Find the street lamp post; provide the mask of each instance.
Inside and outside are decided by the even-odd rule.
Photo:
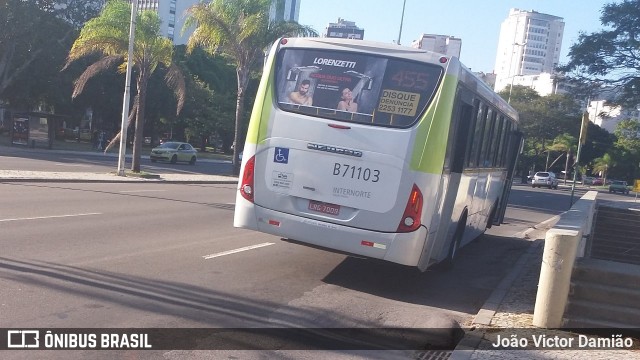
[[[399,29],[399,33],[397,41],[397,45],[400,45],[401,43],[401,36],[403,24],[404,14],[405,10],[406,0],[404,0],[403,3],[402,13],[400,25]]]
[[[512,75],[511,72],[512,65],[513,61],[513,51],[512,54],[510,64],[510,68],[509,75],[511,75],[510,89],[509,90],[508,103],[510,103],[510,102],[512,91],[514,80],[516,76],[522,76],[522,74],[516,74]],[[515,43],[511,44],[514,46],[518,46],[520,48],[518,49],[523,49],[527,42],[522,43],[522,44],[513,42]],[[518,58],[522,57],[521,56],[519,52],[518,54]]]
[[[576,158],[574,162],[574,168],[573,181],[570,198],[570,208],[573,204],[573,199],[575,190],[575,186],[577,179],[577,166],[579,165],[579,161],[580,157],[582,144],[586,143],[587,132],[589,121],[589,115],[587,111],[585,111],[582,116],[581,127],[579,138],[577,151]]]
[[[130,25],[129,42],[127,63],[126,72],[125,88],[123,100],[121,131],[119,155],[118,162],[118,176],[125,176],[126,148],[129,111],[131,79],[131,70],[133,63],[133,50],[135,35],[135,29],[138,4],[138,0],[133,0],[132,5]]]

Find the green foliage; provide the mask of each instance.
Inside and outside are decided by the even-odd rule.
[[[181,72],[172,64],[173,48],[171,41],[160,34],[160,20],[157,12],[148,10],[137,13],[133,56],[131,64],[137,73],[137,95],[134,103],[135,125],[135,132],[133,150],[132,171],[139,172],[143,137],[147,88],[150,77],[159,65],[168,69],[165,79],[168,85],[173,89],[178,100],[177,111],[181,109],[184,99],[184,79]],[[84,26],[69,52],[67,66],[79,59],[96,54],[100,56],[93,65],[89,66],[76,82],[73,97],[82,92],[89,79],[119,63],[119,68],[122,72],[127,68],[124,60],[128,59],[129,37],[129,28],[131,16],[131,5],[123,0],[113,0],[108,2],[98,17],[89,20]]]
[[[572,71],[572,77],[592,83],[617,86],[623,90],[622,91],[619,103],[629,106],[637,106],[640,102],[640,0],[625,0],[621,2],[607,4],[602,8],[601,22],[607,29],[589,34],[585,33],[580,34],[577,43],[571,46],[569,54],[570,61],[560,68],[566,72]]]
[[[508,98],[510,93],[511,105],[518,111],[520,120],[520,129],[523,133],[525,138],[525,145],[524,152],[520,159],[523,168],[547,169],[547,158],[549,149],[556,152],[557,159],[551,164],[556,163],[562,155],[566,155],[570,151],[569,143],[575,143],[575,139],[571,140],[573,134],[578,135],[581,121],[581,114],[579,106],[572,97],[564,95],[555,95],[541,96],[534,90],[530,88],[516,85],[511,89],[506,89],[499,93],[504,98]],[[562,135],[558,139],[558,133]]]
[[[612,168],[617,164],[613,159],[613,158],[609,153],[605,153],[602,157],[594,159],[593,169],[593,173],[597,174],[601,173],[603,178],[606,179],[609,171]]]
[[[195,79],[188,83],[188,96],[184,111],[181,118],[185,125],[188,135],[193,136],[199,140],[207,138],[212,134],[224,135],[233,134],[233,123],[235,108],[235,97],[233,93],[219,93],[212,90],[202,81]]]
[[[208,87],[217,92],[231,92],[235,93],[237,90],[235,67],[229,64],[227,60],[220,56],[212,56],[200,48],[196,48],[187,54],[185,45],[175,46],[175,60],[180,63],[183,69],[187,69],[194,76],[206,83]]]
[[[640,178],[640,120],[636,119],[627,119],[620,122],[614,131],[617,138],[614,149],[615,158],[617,165],[611,171],[611,175],[616,178],[626,180],[630,182],[635,179]]]
[[[630,153],[635,154],[640,154],[640,119],[627,119],[620,122],[617,126],[614,132],[617,138],[616,146],[621,148]]]
[[[270,0],[213,0],[208,3],[200,3],[190,7],[184,29],[193,27],[194,31],[187,43],[187,47],[190,52],[198,46],[212,55],[221,54],[235,66],[237,77],[237,93],[234,138],[234,144],[240,144],[240,134],[246,123],[246,118],[244,108],[246,91],[249,84],[251,71],[259,66],[264,58],[265,50],[278,39],[283,36],[318,36],[314,29],[293,22],[269,21]],[[233,164],[235,173],[239,173],[239,166],[238,155],[240,146],[234,146]]]
[[[44,4],[41,7],[47,11],[52,13],[57,17],[64,20],[75,28],[79,28],[88,20],[98,15],[105,3],[105,0],[36,0]]]
[[[56,73],[64,59],[64,55],[70,45],[74,31],[72,27],[49,11],[50,5],[32,1],[12,0],[0,1],[0,99],[16,107],[31,108],[42,102],[51,101],[51,95],[56,96],[46,84],[56,80]]]

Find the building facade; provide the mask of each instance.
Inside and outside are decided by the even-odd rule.
[[[190,32],[181,35],[185,19],[185,11],[191,6],[200,2],[199,0],[138,0],[138,10],[153,10],[159,13],[161,21],[161,34],[173,41],[174,44],[178,45],[185,44],[190,34]]]
[[[270,19],[277,21],[293,21],[298,22],[299,17],[300,5],[301,0],[273,0],[270,13]]]
[[[449,56],[454,56],[460,58],[461,48],[461,39],[452,36],[431,34],[422,34],[419,39],[413,41],[411,46],[414,48],[422,49],[435,52]]]
[[[186,10],[190,7],[203,1],[201,0],[138,0],[138,10],[154,10],[158,12],[161,20],[161,34],[166,37],[172,40],[175,45],[185,45],[194,29],[183,29],[186,18]],[[298,21],[301,0],[273,0],[270,12],[270,19],[278,21]]]
[[[495,90],[500,91],[515,82],[516,77],[546,73],[553,75],[558,64],[561,50],[564,28],[563,18],[534,11],[528,11],[511,8],[507,18],[501,25],[495,66],[496,82]]]
[[[336,38],[356,39],[363,40],[364,38],[364,30],[356,26],[355,22],[349,21],[338,17],[338,22],[334,23],[329,23],[324,32],[323,37]]]
[[[614,105],[609,101],[617,97],[617,92],[614,90],[605,90],[600,93],[597,98],[600,100],[593,100],[589,102],[587,109],[590,121],[604,129],[610,133],[614,133],[617,126],[621,121],[628,119],[636,119],[640,120],[640,106],[636,108],[628,108],[618,105]]]
[[[564,81],[562,76],[558,74],[553,74],[544,72],[536,75],[522,75],[516,76],[509,82],[508,86],[517,85],[528,87],[533,89],[541,96],[546,96],[552,94],[565,94],[570,93],[572,89],[570,84]]]

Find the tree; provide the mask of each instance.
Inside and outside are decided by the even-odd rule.
[[[81,28],[85,22],[99,14],[100,10],[104,7],[106,0],[39,0],[44,3],[48,3],[47,10],[54,14],[55,16],[64,20],[75,28]]]
[[[514,86],[511,92],[511,104],[519,113],[520,124],[519,128],[523,132],[525,139],[524,155],[520,157],[522,168],[539,165],[546,169],[549,163],[543,159],[544,154],[548,154],[548,147],[552,146],[558,134],[579,134],[581,119],[580,109],[576,101],[568,95],[554,95],[541,96],[533,89],[521,86]],[[500,94],[504,99],[509,95],[509,89],[505,89]]]
[[[617,124],[614,133],[617,138],[616,145],[622,148],[631,153],[636,154],[640,154],[640,119],[626,119]]]
[[[566,184],[569,173],[569,162],[572,155],[573,148],[577,145],[577,138],[566,133],[560,135],[555,138],[552,145],[548,149],[548,151],[560,151],[563,153],[555,159],[548,167],[552,167],[563,155],[566,155],[565,164],[565,169],[564,184]]]
[[[600,22],[609,29],[589,34],[583,33],[579,35],[577,43],[571,46],[569,53],[570,62],[560,68],[561,71],[572,72],[572,77],[592,83],[596,83],[621,88],[620,104],[634,107],[640,104],[640,49],[638,45],[640,40],[640,0],[625,0],[618,3],[609,3],[603,7]]]
[[[129,119],[135,118],[135,131],[133,149],[132,172],[140,172],[140,164],[145,116],[145,107],[148,81],[151,75],[159,65],[163,65],[169,69],[166,77],[167,85],[175,90],[175,94],[178,101],[177,112],[181,110],[184,99],[184,79],[179,69],[172,62],[173,46],[170,40],[160,35],[160,20],[157,12],[148,10],[139,12],[136,21],[134,49],[132,64],[137,76],[136,85],[137,93]],[[131,15],[130,3],[122,0],[113,0],[108,2],[99,16],[87,22],[70,50],[66,66],[75,61],[88,55],[97,54],[101,55],[97,61],[86,69],[76,82],[73,97],[81,93],[89,80],[96,75],[117,65],[120,71],[124,71],[126,67],[126,60],[128,56],[129,26]],[[119,133],[111,142],[107,149],[113,145],[120,135]]]
[[[220,54],[228,58],[235,65],[237,78],[237,91],[233,157],[234,173],[238,175],[240,166],[238,155],[246,92],[250,77],[250,72],[261,63],[265,55],[265,49],[282,36],[317,36],[315,30],[295,22],[273,21],[269,20],[270,0],[238,0],[234,1],[218,0],[213,0],[209,3],[201,3],[193,6],[187,10],[187,19],[185,23],[185,28],[193,27],[194,31],[188,41],[188,51],[199,46],[211,54]]]
[[[29,1],[19,0],[2,0],[0,4],[0,99],[8,100],[15,103],[17,99],[21,100],[23,107],[25,102],[32,104],[38,96],[43,93],[41,84],[51,80],[35,77],[33,72],[46,72],[55,68],[57,72],[61,64],[57,63],[57,53],[63,52],[66,54],[76,33],[77,26],[96,14],[103,0],[33,0]],[[22,94],[15,94],[15,90],[7,94],[9,88],[18,83],[23,89],[26,83],[31,87]]]
[[[615,146],[619,153],[619,164],[627,164],[631,166],[624,166],[616,169],[615,173],[611,174],[619,178],[623,178],[627,180],[637,179],[639,172],[638,167],[640,163],[640,119],[626,119],[618,123],[614,132],[617,138]]]
[[[607,175],[609,170],[613,168],[616,164],[612,157],[609,153],[605,153],[603,156],[594,160],[593,171],[595,173],[601,172],[603,180],[606,184]]]
[[[586,142],[581,148],[580,161],[583,164],[592,164],[596,158],[602,157],[605,153],[610,152],[614,149],[614,144],[616,140],[615,136],[599,126],[589,121]]]
[[[177,46],[175,58],[185,73],[190,73],[194,81],[188,80],[187,85],[189,95],[186,100],[184,109],[179,120],[185,126],[185,130],[191,135],[199,137],[201,141],[200,148],[206,145],[205,141],[213,136],[216,147],[225,150],[232,148],[234,133],[235,109],[237,90],[237,79],[235,67],[229,64],[228,60],[222,56],[213,56],[200,48],[195,48],[187,54],[185,46]],[[246,94],[252,94],[251,87],[256,82],[251,80]],[[251,102],[252,98],[245,98],[245,101]]]

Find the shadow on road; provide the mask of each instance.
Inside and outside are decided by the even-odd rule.
[[[530,245],[529,241],[515,238],[494,236],[485,234],[461,249],[453,269],[449,271],[429,270],[423,273],[417,269],[387,262],[349,257],[324,278],[324,282],[398,301],[451,310],[471,314],[475,314],[501,280],[511,269],[516,260]]]

